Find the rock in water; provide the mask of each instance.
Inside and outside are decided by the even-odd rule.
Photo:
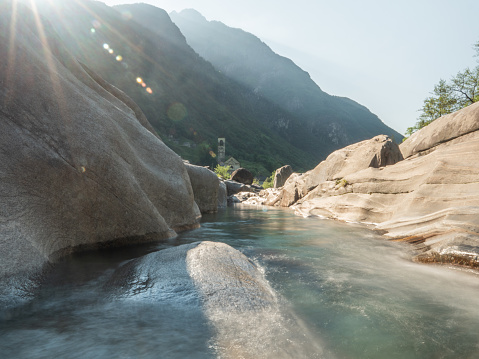
[[[225,183],[226,182],[220,181],[219,185],[218,196],[218,208],[225,208],[227,205],[227,187]]]
[[[180,158],[144,126],[137,107],[129,106],[122,101],[127,95],[115,97],[119,92],[104,88],[65,50],[51,26],[40,17],[37,23],[32,11],[18,2],[5,1],[1,3],[0,22],[0,279],[0,283],[27,283],[16,278],[26,278],[40,271],[45,264],[58,256],[79,248],[127,243],[172,237],[176,231],[197,227],[200,213],[195,202],[187,171]],[[8,284],[0,285],[0,301],[6,302],[12,289]]]
[[[276,170],[274,179],[274,183],[273,187],[276,188],[283,187],[283,186],[288,178],[290,177],[293,172],[293,171],[290,165],[286,165]]]
[[[235,181],[229,180],[223,181],[226,186],[227,191],[227,195],[228,197],[236,194],[243,191],[252,191],[252,189],[246,185]]]
[[[188,172],[194,195],[195,201],[200,209],[201,213],[217,213],[219,197],[220,182],[216,174],[207,168],[190,164],[186,164],[186,168]]]
[[[253,183],[254,177],[251,172],[244,168],[239,168],[233,172],[231,176],[231,180],[247,185],[251,185]]]
[[[240,252],[223,243],[211,242],[198,242],[155,252],[129,262],[115,272],[107,287],[108,291],[121,301],[156,303],[161,306],[167,303],[176,303],[182,306],[199,306],[217,335],[211,343],[219,357],[234,358],[307,358],[304,353],[321,353],[322,351],[317,342],[286,308],[282,306],[278,297],[267,281],[261,269]]]

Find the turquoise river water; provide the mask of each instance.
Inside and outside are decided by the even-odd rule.
[[[218,350],[217,335],[198,305],[182,300],[181,295],[156,302],[119,302],[112,299],[105,290],[105,284],[116,268],[133,258],[172,246],[204,240],[224,242],[241,251],[262,268],[268,281],[278,294],[285,316],[292,327],[277,331],[267,327],[276,322],[262,319],[258,325],[237,326],[226,339],[248,347],[247,351],[232,351],[231,358],[243,358],[245,352],[256,353],[249,357],[342,358],[412,359],[417,358],[479,358],[479,276],[477,272],[442,266],[417,264],[411,261],[412,248],[407,245],[389,242],[375,233],[359,226],[312,218],[300,218],[290,211],[237,205],[203,218],[202,228],[182,233],[176,240],[130,248],[73,255],[61,261],[47,278],[40,292],[29,304],[3,314],[0,323],[0,358],[215,358],[225,356]],[[280,350],[292,341],[300,341],[299,350],[293,354]]]

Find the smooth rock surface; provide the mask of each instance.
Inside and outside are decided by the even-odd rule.
[[[467,107],[461,110],[444,116],[434,121],[424,128],[412,135],[399,146],[405,159],[420,152],[428,150],[440,144],[472,132],[479,130],[479,122],[477,118],[477,113],[479,110],[479,102]]]
[[[273,188],[278,188],[283,186],[288,178],[290,177],[293,172],[293,171],[290,165],[286,165],[276,170],[274,180]]]
[[[227,195],[228,197],[236,194],[243,191],[253,191],[250,186],[231,180],[224,181],[227,189]]]
[[[244,168],[240,168],[236,170],[231,174],[231,180],[234,181],[247,185],[251,185],[253,183],[254,177],[252,173],[248,170]]]
[[[116,97],[95,80],[64,48],[48,23],[43,21],[43,34],[39,35],[39,28],[35,26],[35,15],[20,3],[2,2],[0,17],[0,273],[0,283],[25,283],[29,277],[39,273],[44,265],[59,256],[74,250],[96,246],[117,245],[176,236],[176,231],[197,227],[200,213],[194,199],[187,171],[180,158],[165,145],[145,126],[143,117],[132,104],[126,105],[122,96]],[[13,288],[7,284],[0,287],[0,296]],[[16,7],[16,18],[12,14],[12,6]]]
[[[304,357],[303,345],[314,346],[315,352],[320,353],[322,349],[307,337],[308,333],[305,329],[286,308],[282,307],[279,298],[269,284],[260,268],[239,251],[223,243],[204,241],[161,250],[131,261],[116,270],[105,289],[112,295],[112,300],[129,302],[133,305],[138,302],[156,304],[161,307],[165,302],[175,303],[179,306],[192,306],[199,307],[214,330],[215,336],[211,342],[218,357],[233,358],[290,358]],[[298,332],[304,342],[289,340],[277,345],[278,338],[294,338]],[[272,348],[278,348],[276,352],[272,352]]]
[[[222,181],[219,182],[218,193],[218,208],[225,208],[227,205],[227,189],[226,184]]]
[[[383,135],[379,135],[371,139],[356,143],[336,151],[331,154],[314,169],[303,174],[298,174],[294,173],[289,176],[277,198],[271,198],[265,203],[269,205],[278,205],[284,207],[289,207],[305,196],[322,183],[334,181],[340,187],[344,187],[347,183],[344,177],[350,174],[369,168],[379,168],[399,162],[402,158],[398,145],[387,136]]]
[[[212,213],[217,212],[218,206],[218,201],[220,182],[216,174],[207,168],[190,164],[186,164],[186,167],[192,187],[195,201],[202,213]]]

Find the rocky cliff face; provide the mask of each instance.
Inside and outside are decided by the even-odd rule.
[[[186,169],[180,157],[173,152],[152,132],[141,111],[125,94],[102,81],[90,71],[88,72],[70,55],[47,22],[18,2],[0,2],[0,277],[0,293],[0,302],[13,293],[25,294],[26,282],[22,279],[38,273],[44,265],[59,256],[79,248],[124,244],[171,237],[178,231],[198,226],[199,210],[194,201],[192,189]]]
[[[332,154],[312,171],[301,175],[296,174],[291,177],[277,196],[270,196],[267,203],[294,207],[298,213],[307,216],[322,216],[347,221],[370,223],[377,229],[385,231],[388,238],[414,243],[421,252],[417,257],[420,261],[453,263],[479,267],[479,166],[476,159],[479,148],[479,104],[475,104],[453,114],[442,117],[412,136],[400,145],[401,154],[407,159],[401,160],[398,153],[387,145],[378,147],[378,138],[345,148]],[[382,166],[370,166],[374,163],[382,163]],[[371,162],[372,157],[377,158]]]

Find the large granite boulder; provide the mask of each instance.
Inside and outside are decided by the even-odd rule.
[[[314,169],[304,174],[292,174],[285,183],[282,190],[277,198],[268,200],[268,204],[278,205],[284,207],[288,207],[292,205],[322,183],[332,181],[336,184],[345,184],[344,176],[369,168],[378,168],[394,164],[402,160],[402,156],[398,146],[393,140],[382,134],[371,139],[360,142],[335,151],[331,154]]]
[[[207,168],[190,164],[186,164],[186,168],[189,176],[193,191],[195,201],[200,209],[201,213],[212,213],[217,212],[218,206],[218,199],[220,182],[216,174]]]
[[[479,130],[479,122],[477,118],[477,114],[479,106],[479,102],[467,107],[461,110],[444,116],[434,121],[424,128],[410,136],[407,140],[400,145],[401,151],[405,159],[419,153],[433,148],[438,145],[472,132]]]
[[[247,185],[251,185],[253,183],[254,177],[252,173],[248,170],[244,168],[239,168],[233,172],[230,179],[237,182]]]
[[[341,179],[347,175],[354,173],[367,168],[378,168],[397,163],[403,159],[399,146],[391,139],[387,136],[383,135],[379,135],[369,140],[359,142],[338,150],[331,154],[313,170],[309,174],[306,184],[310,189],[325,181],[329,181]]]
[[[278,188],[283,186],[288,178],[290,177],[293,172],[293,171],[290,165],[287,165],[280,168],[275,171],[274,181],[273,188]]]
[[[34,277],[49,262],[62,255],[78,249],[138,242],[173,237],[179,231],[199,226],[200,213],[195,202],[187,171],[180,157],[170,150],[150,129],[138,107],[125,103],[126,95],[99,82],[74,59],[69,54],[58,40],[54,30],[41,18],[42,28],[35,26],[35,15],[19,2],[1,2],[0,23],[0,274],[0,299],[3,303],[16,288],[25,288],[28,278]],[[12,6],[17,9],[14,16]]]

